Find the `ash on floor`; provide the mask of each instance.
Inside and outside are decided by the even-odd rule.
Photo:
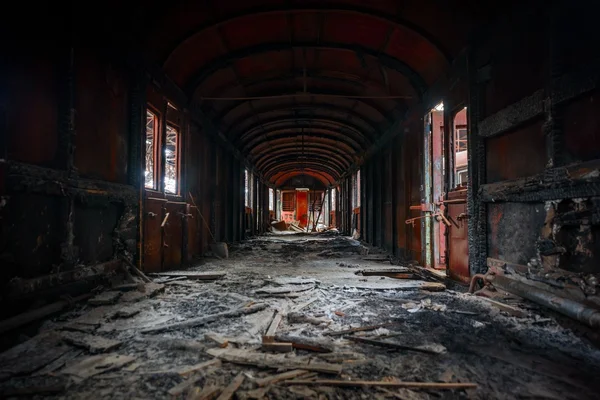
[[[404,399],[512,399],[516,398],[595,399],[600,388],[596,378],[600,372],[600,352],[531,304],[519,304],[524,316],[516,319],[458,286],[447,289],[417,272],[414,279],[394,279],[389,274],[415,273],[413,269],[386,263],[384,255],[350,238],[327,235],[273,235],[247,241],[230,249],[230,259],[210,261],[186,271],[190,276],[158,276],[152,285],[134,294],[108,294],[46,322],[38,335],[0,355],[0,396],[53,396],[61,398],[142,398],[337,399],[399,398]],[[385,268],[387,276],[371,275]],[[357,381],[379,382],[353,385]]]

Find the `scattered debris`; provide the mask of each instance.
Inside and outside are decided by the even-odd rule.
[[[267,351],[279,353],[288,353],[293,351],[293,347],[292,343],[286,342],[263,342],[261,349],[264,351]]]
[[[184,376],[184,377],[201,370],[204,369],[211,367],[217,367],[221,366],[221,361],[218,359],[213,359],[208,361],[207,361],[188,367],[183,368],[179,371],[179,375]]]
[[[233,380],[218,397],[217,400],[228,400],[232,398],[237,390],[241,385],[244,381],[245,377],[243,373],[239,373]]]
[[[219,335],[215,333],[209,333],[205,334],[205,339],[211,341],[219,346],[220,348],[224,348],[228,346],[229,342],[228,340]]]
[[[289,322],[294,323],[309,323],[317,326],[323,324],[328,325],[333,322],[331,319],[323,317],[313,317],[302,314],[297,312],[293,312],[288,314],[287,318]]]
[[[88,303],[92,305],[105,305],[114,304],[118,300],[122,293],[119,291],[105,291],[88,300]]]
[[[264,303],[260,304],[256,304],[249,307],[244,307],[220,313],[198,318],[194,318],[181,322],[159,326],[142,330],[141,333],[147,334],[148,333],[156,333],[176,329],[188,328],[202,325],[219,320],[223,318],[230,318],[253,313],[265,309],[269,306]]]
[[[268,343],[272,343],[275,339],[275,334],[281,321],[283,318],[283,314],[279,311],[277,311],[274,316],[268,328],[266,333],[262,336],[262,340],[263,344]]]
[[[420,303],[409,302],[404,304],[402,304],[402,308],[406,309],[409,313],[413,313],[421,311],[426,309],[434,311],[445,312],[448,307],[444,304],[437,304],[432,302],[428,297],[427,299],[421,300]]]
[[[370,331],[375,330],[379,328],[394,325],[398,323],[384,323],[382,324],[375,325],[360,327],[352,328],[344,330],[338,331],[333,331],[324,333],[324,335],[329,336],[342,336],[353,333],[358,332]]]
[[[165,286],[164,284],[152,283],[153,282],[144,284],[144,291],[130,291],[123,294],[120,299],[120,302],[135,302],[149,297],[153,297],[160,292],[164,290]]]
[[[208,349],[207,353],[224,361],[244,365],[252,365],[264,368],[271,368],[285,370],[301,369],[330,374],[339,374],[342,370],[342,366],[335,364],[311,362],[311,358],[305,357],[283,358],[278,355],[274,355],[255,352],[249,350],[235,349]]]
[[[64,374],[73,375],[82,379],[83,379],[106,372],[118,369],[134,361],[136,357],[122,355],[112,353],[114,354],[99,355],[91,356],[84,359],[67,367],[61,371]]]
[[[368,344],[376,346],[383,347],[400,350],[406,350],[424,353],[433,354],[440,354],[446,351],[446,350],[443,346],[439,345],[434,346],[428,345],[417,346],[417,347],[402,345],[397,343],[386,341],[376,340],[357,337],[349,336],[344,338],[350,340],[357,342]]]
[[[293,348],[310,351],[322,353],[326,353],[330,352],[334,350],[334,345],[332,341],[328,341],[323,339],[307,337],[303,337],[292,335],[286,335],[280,334],[275,337],[276,340],[280,342],[289,342],[293,347]]]
[[[108,352],[120,346],[122,342],[117,340],[109,339],[99,336],[73,332],[65,332],[61,335],[66,342],[75,346],[83,348],[87,350],[92,354]]]
[[[276,287],[267,287],[259,289],[254,293],[258,294],[272,295],[281,294],[286,294],[302,292],[312,290],[315,288],[315,285],[309,285],[288,286]]]
[[[422,382],[408,382],[370,381],[333,380],[332,380],[292,380],[283,382],[288,385],[330,386],[355,387],[376,386],[396,388],[407,388],[447,390],[464,389],[473,389],[478,387],[478,385],[474,383],[444,383]]]
[[[517,308],[501,302],[496,301],[486,297],[480,296],[476,297],[480,299],[511,315],[515,317],[522,318],[528,314],[524,310]]]
[[[293,370],[287,372],[276,375],[270,376],[269,377],[256,380],[256,384],[260,387],[264,387],[265,386],[294,378],[305,376],[310,372],[306,370]]]
[[[177,271],[168,271],[170,272],[151,273],[152,276],[175,278],[185,278],[191,280],[216,280],[224,278],[226,275],[226,273],[218,272],[209,272]]]

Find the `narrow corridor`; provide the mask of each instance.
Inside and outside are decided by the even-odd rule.
[[[201,399],[209,391],[216,397],[239,377],[240,385],[235,391],[238,399],[372,399],[495,398],[593,399],[598,388],[600,354],[537,306],[512,298],[510,314],[497,308],[486,299],[466,293],[466,288],[441,280],[413,265],[399,265],[383,252],[330,232],[321,234],[270,234],[231,247],[229,260],[211,258],[191,269],[152,275],[154,282],[127,286],[117,281],[113,290],[104,291],[72,310],[45,322],[40,334],[1,355],[2,375],[24,375],[3,382],[0,391],[6,396],[20,387],[53,390],[62,399],[173,398]],[[339,381],[387,382],[389,386],[339,387]],[[416,387],[396,388],[393,382],[415,382]],[[273,335],[275,345],[265,342],[266,335]],[[274,328],[269,327],[280,314],[281,322]],[[324,380],[335,380],[330,385],[318,383]]]

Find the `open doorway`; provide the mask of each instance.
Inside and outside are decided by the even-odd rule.
[[[452,111],[449,116],[444,116],[444,104],[442,102],[425,115],[424,136],[424,186],[422,202],[419,206],[411,206],[411,209],[421,211],[422,215],[408,220],[414,225],[416,220],[420,220],[422,234],[423,262],[426,267],[441,271],[445,270],[453,279],[468,282],[470,278],[468,263],[468,233],[466,208],[468,173],[468,131],[467,108],[462,106]],[[449,124],[447,130],[444,124]]]
[[[424,144],[425,180],[423,196],[423,202],[420,209],[423,213],[423,233],[424,263],[426,267],[438,270],[446,270],[447,266],[446,254],[447,244],[447,229],[449,224],[444,214],[445,186],[446,179],[445,166],[445,150],[444,117],[444,104],[440,103],[425,115]]]
[[[451,130],[452,140],[449,147],[449,151],[452,156],[451,160],[452,172],[448,177],[448,194],[445,201],[447,218],[450,222],[448,233],[448,273],[454,279],[466,282],[470,282],[470,275],[468,259],[468,218],[467,211],[468,155],[468,117],[467,108],[462,106],[454,110],[451,116]]]

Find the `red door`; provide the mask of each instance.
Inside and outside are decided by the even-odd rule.
[[[296,191],[296,212],[297,217],[300,222],[300,227],[306,227],[308,218],[308,202],[307,193],[309,192],[303,191]]]
[[[449,233],[449,244],[448,249],[449,257],[448,270],[451,278],[457,280],[467,283],[470,281],[470,275],[468,261],[468,224],[466,204],[467,189],[463,189],[448,193],[447,210],[447,217],[450,222]]]

